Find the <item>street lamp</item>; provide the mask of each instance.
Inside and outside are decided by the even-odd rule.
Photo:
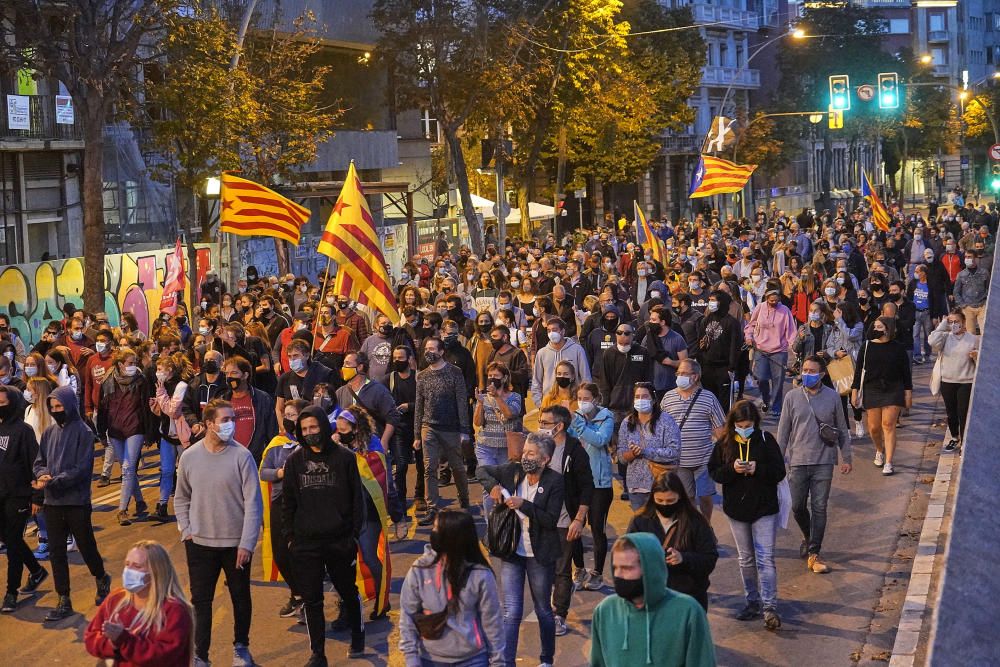
[[[924,54],[919,59],[921,63],[927,65],[927,64],[931,64],[933,61],[933,56],[929,54]]]

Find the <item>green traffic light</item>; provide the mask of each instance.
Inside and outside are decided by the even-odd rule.
[[[844,110],[847,106],[846,101],[846,97],[843,95],[835,95],[833,98],[833,106],[835,110]]]
[[[1000,191],[1000,178],[994,178],[991,183],[991,189],[995,191]]]
[[[896,103],[895,96],[893,93],[883,93],[882,98],[882,104],[883,108],[894,108]]]

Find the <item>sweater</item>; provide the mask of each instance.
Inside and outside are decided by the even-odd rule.
[[[55,389],[50,395],[50,399],[55,398],[63,405],[66,417],[63,427],[54,423],[47,428],[42,436],[37,457],[33,466],[35,478],[48,474],[53,478],[44,487],[44,504],[55,506],[85,506],[91,503],[91,477],[93,469],[93,455],[96,436],[80,417],[76,393],[69,385]]]
[[[967,331],[960,337],[951,333],[947,320],[943,320],[935,330],[929,335],[928,340],[933,351],[939,355],[941,381],[951,383],[970,384],[974,382],[976,371],[976,364],[968,354],[973,350],[979,350],[980,337]]]
[[[471,435],[466,384],[462,373],[457,366],[446,363],[441,369],[428,368],[418,373],[414,418],[414,425],[417,438],[422,427],[427,426],[439,431],[466,434]]]
[[[184,540],[191,538],[198,545],[210,547],[238,547],[252,552],[256,545],[262,520],[262,502],[257,467],[250,451],[239,444],[229,443],[216,453],[209,452],[203,440],[183,451],[178,463],[177,480],[174,502],[178,528]]]
[[[625,484],[629,492],[648,492],[651,488],[654,480],[647,461],[652,461],[664,464],[677,464],[679,460],[681,443],[679,430],[676,421],[667,413],[662,413],[656,423],[650,422],[644,426],[637,421],[634,430],[630,430],[627,418],[623,420],[619,428],[617,447],[619,461],[632,444],[638,445],[642,450],[642,454],[628,463],[625,478]]]
[[[750,319],[743,329],[746,342],[762,352],[770,354],[787,351],[794,341],[797,334],[796,322],[790,310],[782,304],[772,307],[765,302],[759,304],[752,312]]]
[[[855,367],[855,376],[852,385],[853,390],[861,388],[863,375],[865,389],[873,388],[877,391],[888,392],[901,384],[904,390],[912,390],[912,370],[906,350],[901,344],[894,340],[883,343],[874,343],[869,341],[861,348]]]
[[[821,385],[818,394],[808,393],[802,386],[786,393],[777,432],[777,440],[785,459],[791,466],[814,465],[836,465],[838,447],[844,464],[852,464],[851,440],[849,425],[843,411],[840,396],[834,389]],[[839,440],[836,447],[826,445],[821,438],[817,420],[836,427],[839,431]]]
[[[126,592],[120,588],[106,598],[85,631],[84,640],[87,652],[96,658],[114,660],[115,667],[146,667],[153,665],[160,667],[188,667],[191,663],[191,635],[193,631],[192,613],[185,604],[172,598],[165,600],[162,608],[163,626],[159,631],[152,630],[142,635],[135,634],[128,629],[140,612],[132,605],[128,603],[116,612],[116,608]],[[103,634],[103,624],[113,618],[126,628],[114,643]]]
[[[579,381],[591,381],[592,378],[587,356],[582,346],[570,339],[565,339],[561,347],[557,349],[551,342],[544,347],[539,349],[535,357],[531,393],[535,405],[541,405],[543,395],[548,393],[555,381],[555,370],[558,363],[564,360],[572,363],[577,374]]]

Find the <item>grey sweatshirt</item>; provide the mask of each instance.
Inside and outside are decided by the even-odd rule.
[[[238,547],[253,552],[259,535],[262,519],[262,502],[258,472],[253,456],[247,448],[237,444],[229,444],[216,454],[210,453],[205,447],[203,440],[184,451],[178,464],[177,481],[174,504],[178,527],[183,539],[192,538],[197,545],[212,547]]]
[[[400,650],[404,654],[406,667],[420,667],[422,658],[429,659],[436,664],[461,662],[485,652],[489,657],[489,667],[504,667],[503,655],[505,644],[499,594],[495,575],[487,568],[477,565],[470,571],[460,594],[458,612],[448,616],[446,629],[438,640],[421,639],[413,618],[424,612],[433,613],[446,609],[448,588],[443,563],[433,563],[436,554],[428,544],[423,553],[414,563],[405,577],[400,595]]]
[[[550,342],[536,353],[531,387],[530,392],[536,405],[541,405],[543,395],[547,393],[555,382],[555,375],[556,365],[561,361],[567,361],[572,363],[580,382],[591,382],[591,376],[590,364],[584,348],[572,339],[566,339],[562,347],[557,350]]]
[[[837,451],[839,447],[843,463],[852,463],[850,430],[842,408],[840,395],[830,387],[822,386],[818,394],[806,396],[806,389],[799,387],[786,393],[776,436],[783,455],[790,466],[813,465],[835,465],[837,461]],[[826,446],[820,437],[817,419],[838,428],[841,436],[837,447]]]

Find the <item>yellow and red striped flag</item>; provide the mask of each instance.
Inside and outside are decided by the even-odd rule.
[[[334,295],[344,296],[384,314],[394,323],[399,321],[397,306],[370,210],[364,196],[359,177],[352,161],[343,187],[316,250],[331,258],[337,265],[337,272],[334,288]]]
[[[299,244],[301,227],[310,219],[310,210],[255,182],[227,173],[222,173],[221,188],[220,231],[245,236],[270,236],[285,240],[295,245]]]
[[[862,171],[862,181],[861,194],[863,198],[867,200],[872,209],[872,220],[875,226],[883,231],[889,231],[890,215],[880,200],[875,190],[872,186],[866,172]]]
[[[695,198],[741,191],[758,165],[738,165],[729,161],[706,155],[702,155],[692,177],[689,198]]]

